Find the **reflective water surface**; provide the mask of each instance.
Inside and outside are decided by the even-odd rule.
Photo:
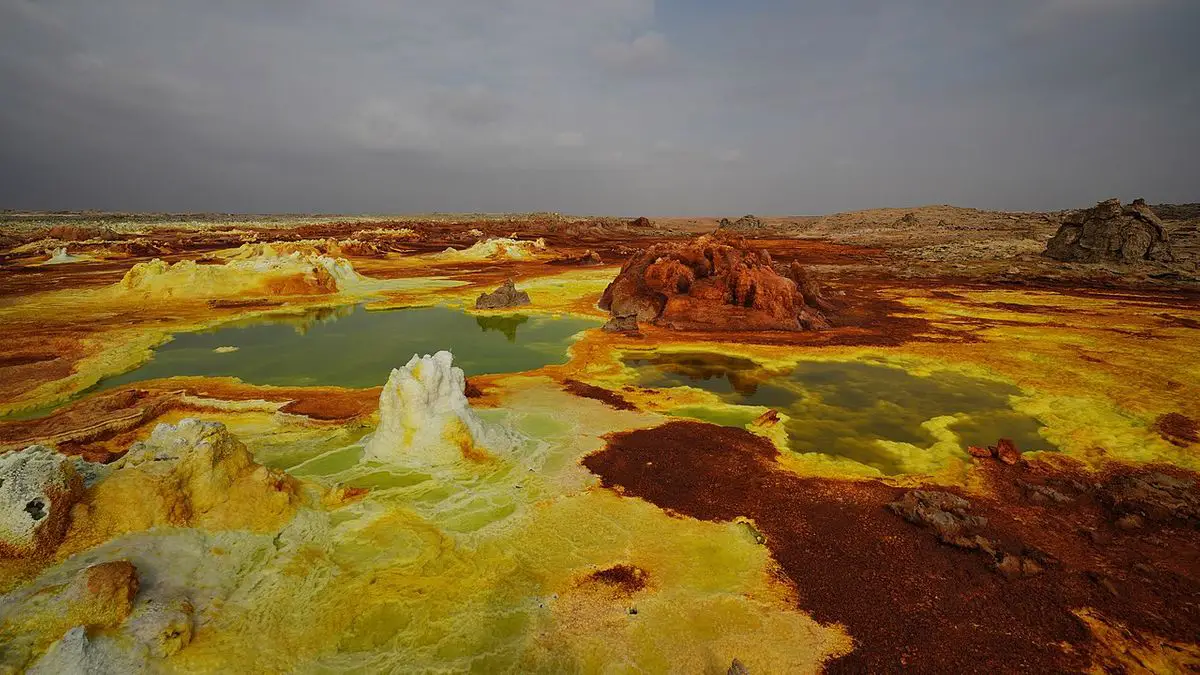
[[[938,440],[925,423],[940,416],[959,416],[947,427],[959,437],[962,445],[991,445],[1002,437],[1012,438],[1022,450],[1051,450],[1056,449],[1037,433],[1041,426],[1036,419],[1012,409],[1009,398],[1020,393],[1017,387],[947,371],[919,377],[900,368],[875,363],[810,361],[799,363],[793,370],[773,371],[745,358],[702,352],[629,354],[624,362],[639,371],[639,385],[656,388],[692,386],[718,394],[728,404],[772,407],[790,416],[786,428],[791,448],[799,452],[816,452],[847,457],[891,474],[900,471],[894,455],[877,441],[890,441],[926,447]],[[742,427],[754,415],[694,408],[680,408],[674,413],[716,423]]]

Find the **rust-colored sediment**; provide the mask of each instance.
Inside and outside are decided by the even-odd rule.
[[[1137,632],[1186,643],[1200,637],[1200,537],[1196,528],[1181,523],[1151,525],[1135,531],[1121,530],[1099,500],[1087,491],[1072,491],[1070,504],[1046,504],[1030,500],[1027,484],[1088,486],[1112,477],[1088,475],[1068,461],[1004,464],[987,458],[976,465],[988,496],[968,495],[972,513],[989,519],[983,534],[1005,551],[1039,550],[1052,562],[1040,575],[1009,580],[997,572],[987,556],[941,544],[934,536],[888,511],[886,506],[906,491],[879,481],[846,481],[799,477],[778,463],[778,451],[769,441],[743,430],[694,422],[671,422],[655,428],[612,434],[605,449],[584,459],[584,465],[602,478],[603,485],[684,516],[720,522],[742,517],[753,519],[783,572],[797,587],[799,607],[820,621],[845,624],[857,644],[853,652],[827,665],[830,672],[1056,672],[1085,670],[1098,665],[1093,635],[1072,611],[1088,608]]]
[[[645,570],[630,564],[619,564],[594,572],[587,577],[589,581],[601,583],[626,595],[630,595],[645,588],[647,584],[647,574]]]
[[[637,410],[637,406],[631,403],[619,394],[611,390],[588,384],[572,379],[563,380],[563,389],[574,395],[599,401],[617,410]]]
[[[1159,417],[1156,421],[1154,427],[1163,439],[1182,448],[1190,444],[1200,443],[1200,426],[1196,421],[1180,413],[1169,413]]]

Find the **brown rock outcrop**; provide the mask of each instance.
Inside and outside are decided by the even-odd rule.
[[[755,216],[748,214],[732,222],[727,218],[722,218],[719,222],[718,229],[747,230],[756,230],[764,228],[766,225],[763,221]]]
[[[530,304],[530,298],[526,292],[517,290],[513,281],[510,277],[494,292],[480,294],[476,300],[475,309],[500,309],[521,306]]]
[[[780,273],[765,250],[751,250],[741,238],[725,235],[706,235],[686,242],[658,244],[637,252],[625,263],[617,277],[605,290],[599,306],[618,318],[632,317],[639,321],[682,330],[812,330],[826,328],[830,325],[825,314],[834,307],[823,295],[819,286],[800,265],[793,264]]]
[[[68,587],[66,595],[70,623],[92,627],[114,627],[122,623],[132,612],[134,599],[139,589],[139,581],[136,567],[127,560],[116,560],[90,566],[81,572]]]
[[[1134,529],[1146,521],[1196,527],[1200,527],[1200,486],[1193,480],[1171,476],[1156,472],[1118,476],[1101,487],[1098,495],[1099,499],[1118,519],[1127,518],[1128,529]]]
[[[981,543],[977,533],[988,524],[987,518],[969,514],[970,503],[965,499],[951,493],[938,491],[912,490],[904,494],[900,500],[887,504],[890,510],[910,522],[933,531],[941,542],[966,549],[978,549]]]
[[[1108,262],[1135,263],[1146,261],[1169,262],[1174,260],[1168,235],[1160,220],[1141,198],[1124,207],[1118,199],[1109,199],[1092,208],[1075,212],[1067,216],[1056,234],[1047,244],[1044,255],[1060,261],[1090,263]]]

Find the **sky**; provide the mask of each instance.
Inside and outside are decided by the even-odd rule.
[[[619,215],[815,214],[867,208],[943,204],[1012,210],[1046,210],[1087,206],[1106,197],[1146,197],[1151,203],[1200,201],[1200,1],[1174,0],[276,0],[0,0],[0,209],[269,213],[558,212]]]

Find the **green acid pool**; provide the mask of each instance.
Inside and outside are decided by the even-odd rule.
[[[750,359],[705,352],[627,354],[623,362],[638,371],[639,386],[657,388],[691,386],[715,393],[726,403],[743,406],[766,406],[788,414],[787,430],[790,448],[798,452],[818,452],[852,459],[888,473],[901,472],[896,457],[877,441],[893,441],[927,447],[937,440],[922,424],[938,416],[959,416],[950,427],[964,447],[993,445],[1001,437],[1013,439],[1022,450],[1055,450],[1039,433],[1039,421],[1012,408],[1011,398],[1021,392],[1014,386],[948,371],[919,376],[882,363],[809,361],[799,363],[790,370],[770,371]],[[692,407],[673,411],[680,416],[693,417],[720,424],[742,426],[754,417],[753,413],[738,414],[738,409],[718,411]]]
[[[145,380],[177,376],[231,376],[258,385],[371,387],[384,384],[392,368],[405,364],[413,355],[448,350],[467,375],[520,372],[566,361],[567,349],[581,331],[597,326],[600,322],[582,318],[527,315],[473,315],[443,306],[369,312],[359,305],[292,316],[279,316],[223,325],[208,331],[179,334],[156,351],[152,359],[135,370],[103,380],[98,388],[109,388]]]

